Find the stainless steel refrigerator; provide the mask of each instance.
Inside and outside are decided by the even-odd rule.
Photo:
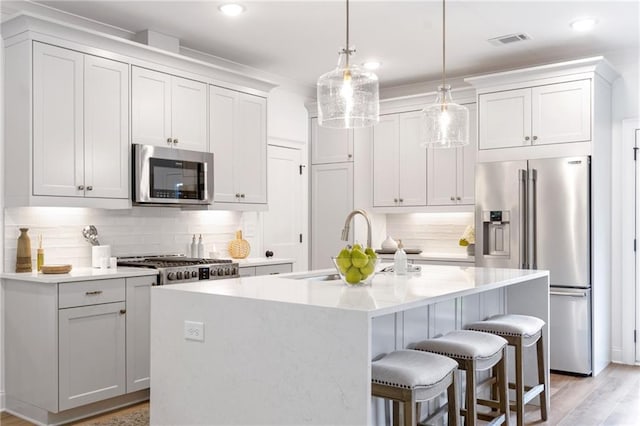
[[[544,269],[550,271],[550,366],[551,370],[587,375],[592,372],[591,270],[590,156],[487,163],[478,163],[476,172],[476,264],[480,266],[527,269]]]

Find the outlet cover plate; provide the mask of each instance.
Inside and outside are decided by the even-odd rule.
[[[187,340],[204,341],[204,323],[200,322],[190,321],[184,321],[184,338]]]

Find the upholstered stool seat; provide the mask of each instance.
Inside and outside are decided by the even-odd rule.
[[[391,353],[376,361],[372,362],[371,370],[372,382],[372,395],[378,397],[394,400],[394,424],[399,424],[399,403],[403,403],[404,421],[405,426],[415,426],[417,423],[416,404],[433,399],[447,390],[448,398],[449,425],[458,425],[457,384],[455,373],[458,364],[452,359],[439,355],[409,350],[400,350]]]
[[[466,371],[466,407],[462,412],[465,416],[465,425],[475,425],[478,418],[485,420],[491,420],[491,424],[509,423],[508,391],[506,365],[506,353],[507,341],[496,335],[473,331],[452,331],[441,337],[420,342],[412,346],[413,349],[444,355],[457,361],[459,369]],[[476,372],[487,370],[494,367],[497,371],[498,401],[484,400],[476,400]],[[497,416],[492,414],[478,413],[476,407],[478,403],[499,409]]]
[[[537,317],[509,314],[493,316],[486,320],[473,323],[466,326],[467,330],[475,330],[493,334],[505,338],[510,346],[515,347],[515,382],[509,386],[515,388],[516,394],[515,406],[518,426],[524,425],[524,405],[540,394],[540,407],[542,420],[546,420],[549,400],[542,331],[545,322]],[[525,386],[524,379],[523,349],[536,344],[537,352],[538,383],[532,386]]]

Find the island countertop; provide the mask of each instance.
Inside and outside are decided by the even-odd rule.
[[[367,312],[373,317],[401,311],[441,301],[483,292],[536,278],[547,276],[549,271],[431,265],[422,265],[421,271],[400,275],[378,272],[369,286],[348,286],[339,279],[327,280],[323,278],[336,274],[334,269],[330,269],[273,276],[247,277],[214,281],[205,281],[165,286],[161,288],[172,291],[182,291],[259,300],[299,304],[320,307],[342,309]]]

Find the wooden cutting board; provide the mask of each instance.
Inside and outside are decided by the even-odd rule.
[[[43,265],[41,268],[41,272],[44,274],[63,274],[68,273],[72,270],[72,265],[68,264],[62,264],[58,265]]]

